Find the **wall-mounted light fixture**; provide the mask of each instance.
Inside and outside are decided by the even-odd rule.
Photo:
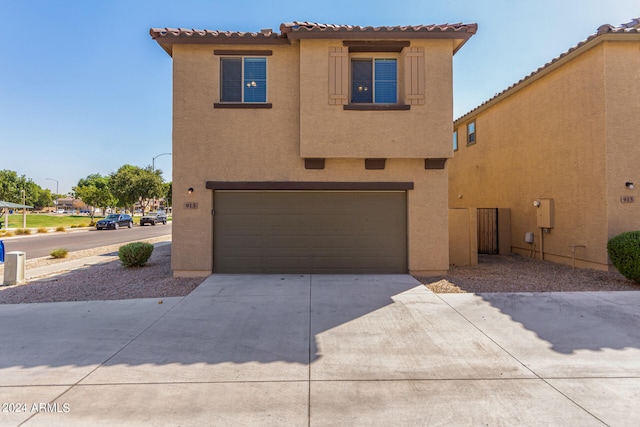
[[[194,192],[194,188],[193,187],[189,187],[187,191],[188,191],[188,194],[192,194]]]
[[[630,189],[634,189],[634,186],[633,182],[627,182],[626,181],[625,186]]]
[[[533,206],[537,208],[541,206],[541,202],[540,200],[536,200],[533,202]]]

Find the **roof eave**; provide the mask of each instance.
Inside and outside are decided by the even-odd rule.
[[[264,34],[260,33],[248,33],[243,35],[236,33],[217,33],[201,31],[197,32],[193,31],[187,34],[181,30],[177,35],[167,29],[151,28],[150,33],[151,36],[171,57],[173,45],[180,44],[240,45],[238,44],[253,45],[276,45],[289,44],[290,40],[275,33]]]
[[[450,31],[385,31],[381,30],[377,31],[373,30],[365,31],[340,29],[342,30],[311,30],[301,29],[284,33],[288,39],[294,40],[305,39],[329,39],[352,40],[403,40],[426,39],[452,39],[461,40],[463,45],[475,32],[475,26],[473,31],[466,30]]]

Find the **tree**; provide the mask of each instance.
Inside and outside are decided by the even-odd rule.
[[[51,205],[53,201],[54,200],[50,190],[48,189],[42,189],[39,194],[37,198],[33,204],[34,208],[38,209],[42,209],[43,208]]]
[[[7,170],[0,170],[0,200],[14,203],[23,204],[23,199],[22,190],[24,190],[24,204],[40,208],[46,206],[51,202],[47,198],[48,194],[50,200],[50,192],[43,189],[29,178],[23,175],[19,176],[15,171]]]
[[[126,164],[125,164],[109,176],[109,186],[113,195],[117,200],[117,204],[120,206],[130,206],[133,213],[133,207],[137,199],[137,192],[135,187],[135,183],[137,179],[138,172],[141,168]]]
[[[37,209],[41,209],[44,207],[49,206],[52,200],[49,190],[42,189],[41,187],[30,179],[28,179],[23,182],[23,187],[21,188],[25,190],[25,204],[33,207]],[[21,201],[18,203],[22,203],[22,199]]]
[[[148,207],[152,199],[157,199],[163,197],[165,192],[164,189],[161,170],[157,169],[153,171],[151,167],[147,167],[146,169],[142,169],[139,174],[137,183],[138,193],[138,201],[142,209],[143,216],[145,211]]]
[[[118,201],[121,206],[130,207],[132,212],[134,211],[135,203],[140,203],[144,214],[144,210],[148,207],[149,200],[153,198],[158,198],[162,196],[162,172],[159,170],[152,171],[151,167],[142,168],[126,164],[119,168],[117,172],[111,174],[109,178],[109,186],[112,193]]]
[[[26,180],[25,176],[19,177],[15,171],[5,170],[0,170],[0,200],[1,200],[13,203],[22,203],[22,198],[20,190],[24,188],[23,184]]]
[[[92,174],[84,178],[79,180],[77,186],[73,187],[76,196],[92,207],[91,214],[91,220],[93,223],[95,212],[95,208],[100,207],[104,212],[108,206],[112,206],[116,201],[109,188],[109,178],[102,176],[99,174]]]
[[[163,197],[164,197],[166,202],[165,205],[168,206],[172,206],[172,182],[168,182],[164,184],[164,193]]]

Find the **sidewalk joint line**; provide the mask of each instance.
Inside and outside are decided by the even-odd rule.
[[[586,413],[590,415],[595,419],[606,425],[606,423],[591,412],[565,394],[554,386],[532,369],[526,365],[500,344],[458,310],[450,304],[438,294],[434,292],[435,295],[474,328],[497,346],[508,355],[516,361],[523,367],[534,375],[552,389],[564,397]]]

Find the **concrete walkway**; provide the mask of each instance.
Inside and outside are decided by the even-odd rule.
[[[279,426],[356,425],[374,426],[405,425],[639,425],[640,417],[640,292],[525,294],[464,294],[434,295],[408,275],[213,275],[187,297],[159,299],[4,305],[0,309],[0,425],[52,426],[149,425],[275,425]]]

